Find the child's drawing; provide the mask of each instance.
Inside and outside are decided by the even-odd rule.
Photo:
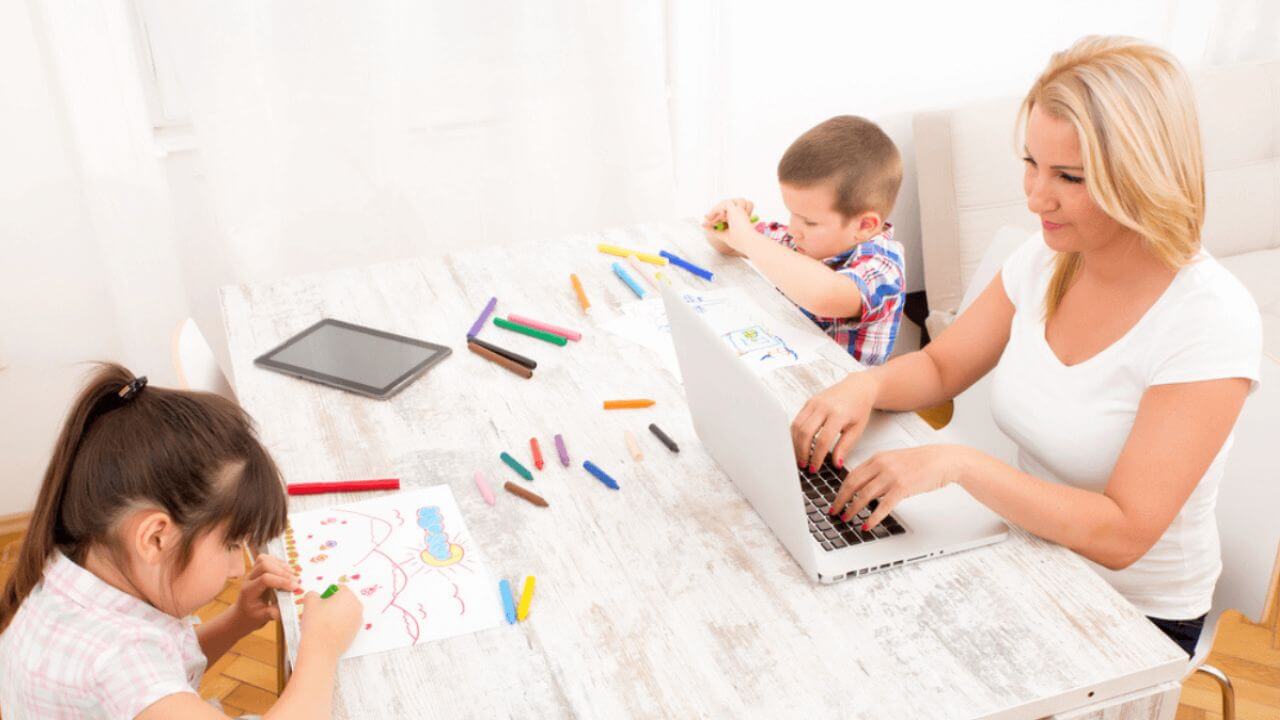
[[[816,359],[816,349],[828,341],[820,335],[799,333],[774,320],[745,294],[738,290],[685,292],[681,296],[741,358],[760,374],[782,367],[810,362]],[[620,309],[621,317],[606,323],[604,327],[614,333],[655,351],[673,374],[679,377],[678,365],[671,340],[670,327],[660,298],[624,304]]]
[[[478,550],[469,536],[449,487],[441,485],[317,511],[291,514],[284,541],[290,563],[302,577],[305,589],[319,592],[332,583],[344,584],[359,594],[364,606],[364,626],[344,657],[352,657],[479,630],[498,624],[502,614],[496,581],[489,573]],[[296,594],[293,609],[302,615],[302,596]]]

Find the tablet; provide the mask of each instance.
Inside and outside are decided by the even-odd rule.
[[[375,398],[389,398],[452,352],[448,347],[332,319],[323,319],[255,360],[257,366]]]

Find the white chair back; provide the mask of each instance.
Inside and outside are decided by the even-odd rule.
[[[172,360],[179,385],[184,389],[215,393],[233,401],[237,400],[234,391],[219,367],[212,351],[203,334],[192,318],[187,318],[175,328],[173,339]]]

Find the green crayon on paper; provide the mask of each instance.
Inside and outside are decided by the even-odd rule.
[[[533,477],[529,470],[526,468],[513,457],[505,452],[500,453],[501,460],[527,481],[533,481]]]
[[[567,339],[561,336],[546,332],[518,323],[513,322],[500,318],[494,318],[493,321],[496,326],[517,332],[561,346],[567,345]]]
[[[336,584],[331,584],[321,595],[321,599],[326,599],[337,593],[340,587]]]
[[[727,229],[727,224],[725,221],[721,221],[713,226],[713,229],[717,231],[723,231]],[[751,215],[750,220],[753,224],[759,221],[758,216]]]

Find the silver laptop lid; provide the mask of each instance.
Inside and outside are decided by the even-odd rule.
[[[807,573],[816,575],[813,541],[808,533],[798,475],[790,442],[790,418],[763,382],[670,286],[663,286],[661,290],[694,427],[708,451]]]

